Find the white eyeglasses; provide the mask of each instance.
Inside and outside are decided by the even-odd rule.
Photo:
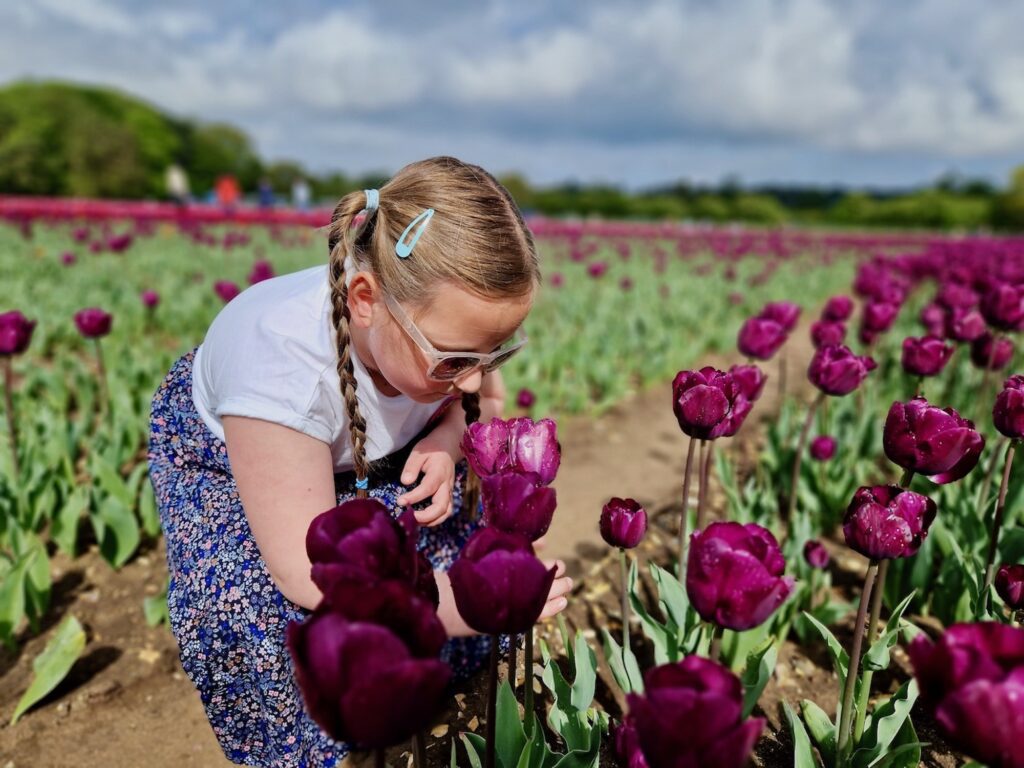
[[[426,338],[399,303],[387,293],[381,292],[388,309],[410,337],[431,360],[431,365],[427,374],[429,378],[440,381],[451,381],[479,367],[488,372],[495,370],[506,362],[527,343],[528,338],[521,328],[517,329],[517,333],[500,348],[490,354],[482,354],[474,352],[449,352],[437,350]]]

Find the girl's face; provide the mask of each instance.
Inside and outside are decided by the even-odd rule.
[[[357,344],[357,352],[383,394],[390,396],[404,394],[419,403],[437,402],[449,395],[478,391],[482,381],[482,370],[475,369],[452,381],[436,381],[428,378],[429,359],[389,310],[379,292],[379,285],[373,280],[374,296],[369,301],[369,322],[363,335],[360,311],[366,313],[367,307],[358,305],[370,297],[362,296],[356,281],[367,273],[357,273],[350,287],[350,308],[354,297],[357,303],[352,326],[353,342]],[[484,299],[446,282],[440,287],[432,304],[417,312],[411,307],[405,307],[417,326],[431,344],[440,351],[490,353],[511,337],[523,322],[531,309],[535,295],[498,299]]]

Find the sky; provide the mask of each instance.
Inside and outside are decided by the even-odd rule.
[[[315,172],[388,173],[422,157],[449,153],[499,174],[517,170],[534,184],[608,183],[638,190],[680,180],[713,184],[731,176],[746,184],[764,183],[902,187],[931,183],[947,171],[1004,184],[1012,167],[1024,163],[1024,3],[1019,0],[639,0],[515,0],[378,0],[374,2],[218,0],[1,0],[0,5],[0,83],[26,78],[67,80],[118,87],[180,117],[232,123],[247,131],[264,160],[296,159]]]

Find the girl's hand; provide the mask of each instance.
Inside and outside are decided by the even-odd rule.
[[[427,507],[414,513],[415,518],[421,525],[436,526],[448,519],[453,513],[452,492],[454,487],[456,458],[453,456],[451,446],[447,445],[443,436],[431,433],[415,445],[407,461],[400,478],[403,485],[411,486],[422,473],[423,478],[418,486],[400,496],[397,501],[401,506],[409,506],[432,496],[432,503]]]
[[[544,608],[539,619],[545,619],[555,616],[567,607],[568,596],[573,586],[573,580],[565,575],[566,566],[564,561],[543,560],[545,567],[550,570],[551,566],[556,566],[557,570]]]

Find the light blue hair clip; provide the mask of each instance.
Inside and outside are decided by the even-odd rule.
[[[401,258],[407,258],[411,253],[413,249],[435,212],[433,208],[428,208],[409,223],[396,244],[395,249],[396,254]],[[415,231],[410,241],[406,242],[407,235],[415,228]]]
[[[355,487],[358,489],[364,490],[368,488],[368,478],[362,478],[356,480]]]

